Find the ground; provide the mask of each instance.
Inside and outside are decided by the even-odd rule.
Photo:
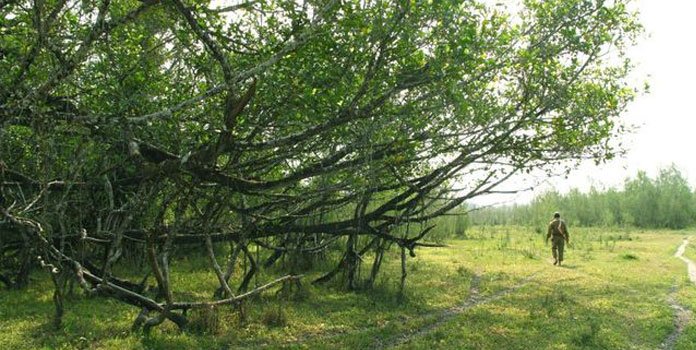
[[[474,227],[458,238],[446,241],[448,247],[419,249],[416,258],[409,258],[407,288],[403,295],[398,294],[399,270],[397,255],[390,256],[377,284],[369,291],[345,292],[335,286],[315,287],[305,283],[303,291],[282,299],[272,291],[247,306],[243,320],[237,310],[227,308],[191,315],[194,329],[182,334],[171,324],[164,324],[147,337],[129,330],[138,310],[118,302],[100,298],[86,298],[77,293],[67,300],[63,329],[55,331],[49,321],[53,310],[51,283],[39,273],[27,291],[0,291],[0,342],[2,348],[23,349],[89,349],[302,348],[508,349],[696,349],[696,321],[690,311],[696,309],[696,286],[689,280],[686,263],[674,255],[691,231],[642,232],[633,230],[573,229],[564,267],[553,267],[549,245],[544,245],[543,234],[530,228],[512,227]],[[172,277],[178,287],[191,297],[208,296],[215,287],[211,272],[193,261]],[[696,260],[696,238],[696,234],[685,246],[684,258]],[[307,279],[318,275],[319,271],[307,273]],[[371,262],[365,261],[365,276]]]

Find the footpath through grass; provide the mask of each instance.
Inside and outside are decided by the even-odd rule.
[[[476,227],[467,232],[466,238],[448,241],[448,248],[419,249],[417,258],[409,259],[407,290],[403,296],[398,296],[399,268],[397,255],[390,256],[374,290],[350,293],[327,287],[314,287],[305,282],[303,292],[283,299],[269,292],[247,308],[243,320],[235,309],[225,308],[190,316],[195,330],[182,334],[171,324],[155,329],[149,337],[128,331],[138,310],[104,298],[86,298],[78,294],[67,299],[63,330],[52,330],[49,320],[53,311],[51,283],[38,274],[30,289],[25,291],[0,291],[0,347],[16,349],[163,349],[230,348],[405,348],[420,349],[445,348],[468,349],[659,349],[670,336],[676,334],[674,349],[696,349],[696,322],[692,319],[684,321],[682,333],[675,334],[675,304],[690,310],[696,310],[696,287],[687,280],[685,263],[673,257],[676,249],[690,232],[613,232],[597,229],[571,230],[572,246],[567,250],[565,267],[553,267],[549,247],[544,245],[543,235],[526,228],[502,227]],[[192,261],[190,269],[175,274],[180,288],[193,296],[210,294],[215,287],[198,282],[214,280]],[[696,238],[695,234],[684,255],[696,260]],[[368,274],[369,258],[362,273]],[[317,272],[308,274],[307,279],[318,276]]]

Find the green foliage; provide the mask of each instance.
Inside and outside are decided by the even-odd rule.
[[[531,225],[541,232],[545,232],[545,225],[550,219],[552,213],[558,211],[562,213],[564,220],[573,226],[583,226],[616,227],[633,226],[643,228],[659,228],[682,229],[696,224],[696,193],[690,186],[687,180],[675,166],[660,170],[656,178],[650,178],[646,173],[641,171],[633,178],[626,179],[623,189],[619,190],[611,188],[603,191],[592,187],[588,193],[582,193],[576,188],[563,195],[555,191],[546,192],[534,198],[530,204],[483,209],[471,212],[471,221],[475,224],[487,224],[491,225],[506,224]]]
[[[436,228],[433,233],[429,235],[430,239],[438,241],[442,241],[453,238],[467,238],[467,232],[470,227],[469,217],[466,212],[465,206],[462,205],[447,215],[439,217],[429,222],[430,225],[435,225]]]
[[[31,241],[0,242],[3,254],[29,257],[0,266],[0,275],[13,277],[13,268],[42,252],[43,258],[61,268],[91,264],[94,275],[157,283],[158,297],[149,289],[139,292],[103,292],[103,282],[92,279],[80,285],[87,289],[98,286],[102,297],[116,298],[140,309],[147,298],[163,297],[177,309],[154,307],[148,318],[159,312],[183,328],[184,303],[209,299],[231,273],[232,290],[248,290],[263,283],[264,266],[282,262],[287,273],[324,267],[326,280],[343,275],[350,290],[365,276],[377,277],[382,256],[400,260],[390,249],[414,254],[431,227],[449,213],[461,214],[465,200],[493,191],[514,174],[540,169],[550,173],[570,170],[576,160],[606,161],[622,150],[611,141],[625,130],[620,116],[635,95],[624,50],[642,32],[634,14],[624,6],[629,0],[601,1],[574,0],[526,1],[512,14],[473,0],[415,1],[257,0],[224,9],[207,0],[119,1],[0,1],[0,188],[3,216],[33,227]],[[209,253],[207,281],[193,286],[181,268]],[[459,215],[432,237],[438,240],[468,236],[468,218]],[[201,331],[215,331],[215,318],[204,313],[198,316]],[[219,245],[235,246],[239,254],[225,265]],[[374,257],[373,271],[362,273],[364,257]],[[507,251],[513,237],[499,241],[499,251]],[[413,265],[420,275],[428,272],[427,265]]]

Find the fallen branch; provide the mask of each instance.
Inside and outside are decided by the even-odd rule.
[[[287,281],[296,281],[303,277],[303,275],[286,275],[252,290],[237,296],[211,302],[185,302],[173,303],[172,308],[174,311],[179,309],[184,310],[196,308],[213,307],[224,305],[235,305],[250,297],[254,296],[280,283]]]

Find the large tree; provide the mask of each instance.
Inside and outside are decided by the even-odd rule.
[[[113,297],[144,308],[137,324],[155,325],[168,319],[185,326],[183,311],[210,303],[175,300],[169,276],[173,246],[202,244],[220,285],[215,304],[232,303],[267,286],[242,294],[261,265],[251,248],[264,250],[264,265],[271,265],[283,254],[309,253],[340,244],[344,253],[333,269],[315,282],[327,281],[344,269],[349,289],[374,283],[386,248],[401,248],[402,266],[431,228],[426,222],[455,208],[468,199],[496,191],[497,186],[516,174],[538,168],[557,173],[582,159],[604,160],[616,154],[610,140],[623,131],[620,115],[634,94],[625,77],[631,68],[622,51],[641,30],[624,1],[580,0],[525,1],[513,12],[471,1],[252,0],[220,6],[205,1],[1,0],[0,5],[0,168],[3,269],[0,280],[12,287],[23,287],[37,254],[44,266],[55,267],[56,301],[59,306],[62,280],[75,275],[87,291]],[[156,297],[148,295],[141,286],[114,275],[112,268],[122,260],[125,248],[142,252],[158,285]],[[223,241],[232,247],[225,267],[220,267],[215,246]],[[229,284],[230,276],[243,259],[246,269],[235,291]],[[373,259],[369,277],[363,282],[356,275],[365,256]]]

